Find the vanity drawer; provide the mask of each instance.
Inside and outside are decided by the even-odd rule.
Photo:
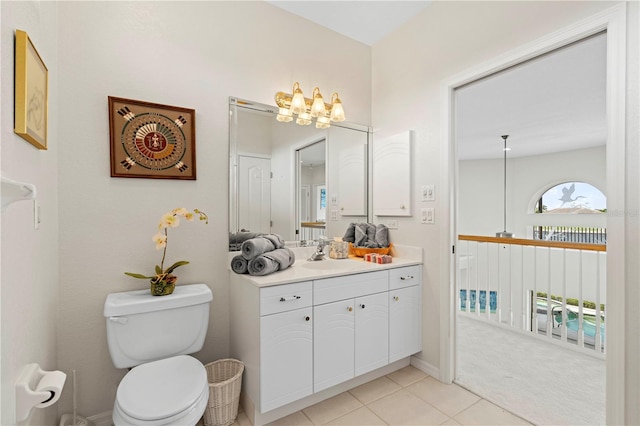
[[[416,265],[412,266],[408,266],[399,268],[391,269],[389,279],[389,286],[390,290],[398,289],[411,286],[417,285],[421,283],[421,265]]]
[[[312,306],[312,281],[301,282],[260,288],[260,315],[262,316]]]
[[[315,305],[323,304],[332,302],[386,291],[389,289],[388,271],[380,271],[378,272],[373,272],[322,279],[314,281],[314,288],[313,293]]]

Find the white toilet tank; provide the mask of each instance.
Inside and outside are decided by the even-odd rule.
[[[108,294],[104,307],[104,315],[106,319],[108,347],[114,366],[118,368],[125,368],[182,354],[189,354],[199,351],[203,345],[209,322],[209,310],[212,294],[208,286],[204,284],[176,286],[174,293],[167,296],[152,296],[149,290],[143,290]]]

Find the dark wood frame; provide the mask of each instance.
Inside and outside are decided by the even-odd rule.
[[[110,154],[111,177],[196,180],[195,121],[195,110],[186,108],[108,96],[109,112]],[[152,139],[154,144],[150,145]]]

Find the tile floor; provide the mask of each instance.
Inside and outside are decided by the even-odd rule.
[[[411,366],[402,369],[367,383],[269,424],[270,426],[337,425],[364,425],[368,426],[381,425],[529,425],[530,423],[510,413],[455,384],[446,385]],[[248,418],[244,412],[240,412],[233,426],[251,426]]]

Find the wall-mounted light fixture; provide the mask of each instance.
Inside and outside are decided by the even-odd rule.
[[[275,96],[276,103],[279,108],[279,112],[277,116],[277,120],[283,122],[289,122],[293,120],[293,116],[296,115],[296,123],[300,125],[309,125],[315,117],[316,123],[316,128],[329,128],[331,122],[339,122],[345,120],[345,115],[342,103],[337,93],[333,93],[330,103],[325,103],[318,87],[313,89],[312,99],[306,98],[304,96],[298,82],[295,82],[292,90],[293,94],[289,94],[282,92],[277,92]]]

